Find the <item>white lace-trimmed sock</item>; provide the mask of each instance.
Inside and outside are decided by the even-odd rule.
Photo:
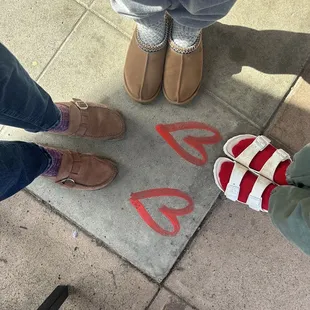
[[[173,21],[172,35],[172,39],[175,44],[183,48],[187,48],[193,46],[196,41],[200,33],[201,29],[192,28],[178,24],[177,22]]]
[[[138,33],[139,37],[144,44],[152,46],[155,46],[163,42],[166,32],[166,23],[164,18],[161,18],[158,22],[151,24],[146,23],[148,22],[141,21],[137,21],[137,25]]]

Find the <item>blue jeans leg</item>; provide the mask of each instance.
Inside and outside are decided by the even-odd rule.
[[[169,11],[170,14],[174,20],[180,24],[188,27],[200,29],[205,28],[211,25],[228,14],[228,13],[237,0],[178,0],[179,4],[176,9]]]
[[[110,0],[113,9],[120,14],[134,19],[137,21],[142,20],[150,24],[156,22],[164,16],[165,11],[168,11],[175,21],[182,25],[193,28],[201,29],[209,26],[227,14],[235,3],[237,0]]]
[[[17,60],[4,46],[0,44],[0,124],[23,128],[31,132],[47,131],[55,126],[59,123],[61,116],[60,112],[48,94],[37,84],[30,77]],[[39,146],[31,143],[17,142],[8,142],[2,141],[0,144],[0,201],[9,197],[28,185],[48,168],[51,159],[47,152]]]
[[[23,142],[18,142],[0,141],[0,201],[1,201],[13,195],[31,183],[36,178],[44,172],[49,166],[51,159],[48,153],[42,148],[36,144]]]
[[[60,111],[54,103],[49,95],[34,81],[30,77],[14,56],[0,43],[0,124],[22,128],[33,132],[46,131],[57,125],[60,120]]]

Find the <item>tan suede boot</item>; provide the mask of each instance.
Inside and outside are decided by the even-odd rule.
[[[161,90],[167,42],[168,34],[168,23],[167,25],[167,32],[162,43],[154,47],[145,45],[139,38],[137,31],[137,29],[135,29],[127,54],[124,70],[124,78],[125,88],[130,97],[136,101],[142,103],[146,103],[155,99]]]
[[[60,132],[51,132],[55,134],[84,137],[88,138],[109,140],[114,139],[120,139],[125,135],[126,128],[124,119],[120,112],[114,109],[111,109],[104,105],[85,102],[79,99],[74,99],[70,102],[66,102],[56,103],[56,105],[64,105],[68,107],[70,116],[69,123],[69,127],[66,131]]]
[[[62,159],[58,174],[56,177],[47,177],[64,187],[83,190],[97,190],[105,187],[113,181],[117,175],[118,171],[116,165],[113,161],[95,156],[91,154],[83,154],[66,150],[54,149],[62,154]]]
[[[180,105],[190,102],[196,95],[199,89],[201,83],[203,70],[203,50],[202,35],[201,32],[193,47],[183,49],[177,46],[173,41],[170,34],[169,45],[167,49],[163,82],[163,91],[166,98],[170,103]]]

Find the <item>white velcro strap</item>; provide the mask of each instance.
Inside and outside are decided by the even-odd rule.
[[[264,136],[257,136],[255,140],[241,153],[237,156],[235,160],[247,167],[249,167],[251,162],[253,159],[257,154],[259,152],[265,149],[271,142],[271,140]]]
[[[256,211],[262,211],[262,195],[265,190],[267,187],[267,186],[271,184],[271,182],[265,178],[260,176],[258,176],[258,177],[247,200],[246,204],[249,205],[250,208]]]
[[[266,162],[260,171],[260,174],[267,178],[271,180],[273,180],[274,174],[279,164],[284,161],[290,159],[290,155],[282,149],[277,149],[273,154]]]
[[[244,167],[241,165],[237,163],[235,163],[230,177],[229,183],[226,188],[225,193],[226,197],[231,200],[233,201],[237,201],[239,195],[240,189],[240,184],[242,180],[244,175],[248,170]]]

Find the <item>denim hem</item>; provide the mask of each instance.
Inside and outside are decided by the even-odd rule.
[[[43,131],[50,131],[57,127],[61,121],[62,114],[61,113],[61,112],[57,106],[56,105],[58,115],[57,120],[52,126],[48,128],[44,128]]]
[[[161,19],[164,24],[164,21],[165,11],[161,11],[163,12],[158,12],[152,15],[147,15],[143,17],[135,17],[134,19],[137,23],[142,24],[146,26],[151,26],[157,23],[158,23]]]
[[[40,168],[40,173],[41,171],[40,175],[41,175],[50,168],[50,167],[52,163],[52,159],[50,155],[46,149],[44,147],[40,146],[39,145],[40,149],[44,152],[43,153],[47,159],[47,164],[43,171]]]

